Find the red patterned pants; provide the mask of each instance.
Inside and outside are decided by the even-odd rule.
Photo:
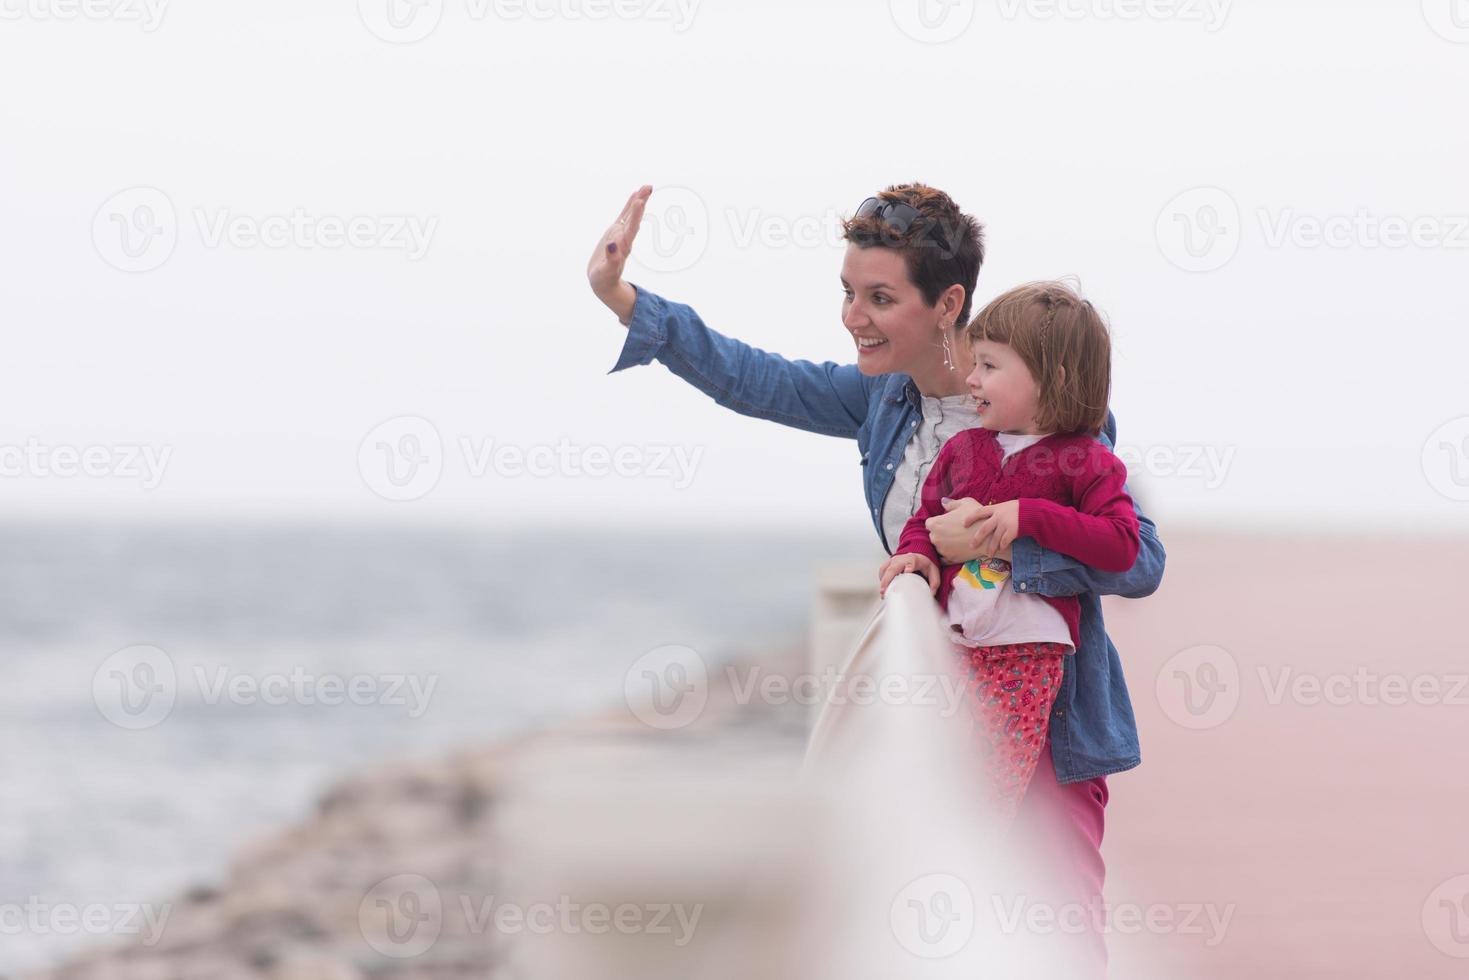
[[[1063,674],[1063,658],[1070,647],[1054,643],[1029,643],[973,648],[955,645],[955,650],[968,664],[967,699],[974,722],[974,739],[988,776],[1002,819],[1012,819],[1028,787],[1046,744],[1049,714],[1059,692]]]

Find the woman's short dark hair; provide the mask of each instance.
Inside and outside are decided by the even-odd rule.
[[[957,324],[967,323],[984,253],[983,227],[979,221],[963,213],[946,192],[920,183],[892,185],[877,195],[881,200],[909,204],[921,215],[901,234],[875,215],[849,219],[843,222],[844,239],[862,248],[886,246],[902,254],[912,283],[919,289],[928,305],[933,306],[946,289],[955,284],[963,286],[965,293]]]

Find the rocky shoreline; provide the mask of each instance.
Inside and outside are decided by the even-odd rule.
[[[571,724],[431,761],[396,765],[344,779],[321,796],[313,814],[297,824],[239,850],[219,888],[195,888],[163,904],[168,918],[151,944],[136,936],[88,949],[59,966],[28,976],[38,980],[415,980],[503,976],[503,950],[492,930],[475,929],[446,911],[429,950],[386,944],[371,926],[374,898],[404,876],[433,882],[439,891],[492,897],[502,885],[509,860],[495,827],[514,772],[576,756],[575,752],[593,745],[601,756],[636,756],[640,751],[742,736],[795,763],[804,745],[808,712],[797,704],[774,706],[754,698],[741,705],[725,670],[710,671],[709,700],[697,719],[673,732],[654,730],[624,706]],[[733,662],[740,667],[787,673],[803,669],[805,650],[789,649]],[[392,901],[403,901],[401,886]]]

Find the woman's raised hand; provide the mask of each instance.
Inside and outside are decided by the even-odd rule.
[[[595,295],[626,324],[630,321],[636,299],[636,290],[623,280],[623,270],[639,227],[646,203],[652,192],[651,185],[644,185],[630,196],[618,218],[602,236],[588,264],[587,272],[589,283]]]

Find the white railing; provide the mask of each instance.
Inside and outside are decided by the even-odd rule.
[[[813,723],[804,768],[808,775],[861,751],[913,749],[927,753],[964,753],[969,731],[962,711],[956,711],[953,696],[962,682],[943,621],[924,578],[906,573],[895,578],[836,673],[839,682],[829,687],[827,702],[820,708]]]
[[[812,867],[826,893],[839,894],[852,910],[852,926],[826,948],[830,968],[822,976],[944,978],[1041,976],[1031,938],[995,929],[994,900],[1020,878],[1024,861],[987,798],[988,781],[975,743],[964,661],[955,655],[948,627],[923,577],[906,573],[895,579],[851,647],[827,701],[815,718],[802,770],[803,784],[825,802],[822,825],[848,859],[844,864]]]
[[[652,740],[631,760],[625,742],[521,758],[522,777],[508,779],[497,824],[500,847],[515,856],[502,883],[506,899],[544,900],[548,894],[619,907],[669,906],[699,920],[685,945],[659,935],[589,934],[518,935],[506,954],[513,973],[530,978],[639,976],[644,979],[742,980],[751,976],[808,980],[958,980],[977,976],[1075,979],[1080,973],[1036,970],[1037,939],[999,928],[994,902],[1012,880],[1014,849],[987,820],[982,770],[973,750],[963,676],[935,602],[922,578],[903,574],[857,631],[873,602],[873,582],[865,576],[839,584],[824,604],[839,622],[813,624],[841,678],[817,715],[799,779],[788,759]],[[858,632],[845,657],[835,655],[838,633]],[[859,677],[877,697],[857,698],[848,682]]]

